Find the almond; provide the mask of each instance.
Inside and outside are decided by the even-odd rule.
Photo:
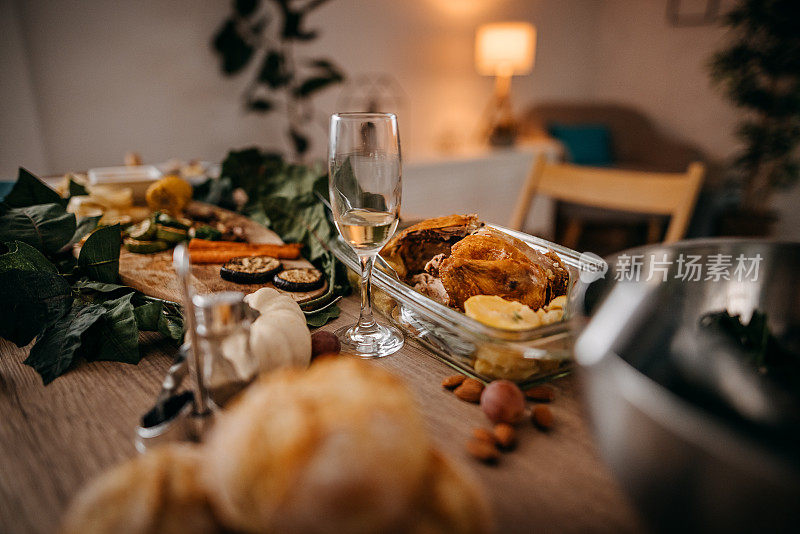
[[[486,429],[478,427],[473,429],[472,434],[475,439],[486,441],[494,446],[496,444],[496,440],[495,435],[490,431]]]
[[[537,405],[533,407],[532,416],[532,422],[538,427],[543,430],[548,430],[552,428],[554,423],[554,420],[552,412],[548,406],[544,405]]]
[[[480,401],[482,390],[483,392],[484,386],[482,382],[472,378],[465,378],[461,385],[454,390],[454,393],[458,398],[467,402],[477,403]]]
[[[505,423],[498,423],[493,430],[493,436],[500,447],[507,450],[512,449],[516,444],[516,435],[514,427],[512,425]]]
[[[552,387],[548,386],[537,386],[529,389],[525,392],[525,396],[530,400],[541,402],[549,402],[553,401],[555,397],[555,393]]]
[[[500,452],[494,444],[480,439],[473,438],[468,441],[466,446],[467,452],[475,458],[485,463],[493,463],[497,462],[500,456]]]
[[[441,384],[443,388],[449,389],[453,389],[461,385],[467,377],[462,374],[452,375],[447,377],[442,380]]]

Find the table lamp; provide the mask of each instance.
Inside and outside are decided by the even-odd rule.
[[[508,146],[514,144],[517,131],[517,126],[512,113],[510,97],[511,76],[531,73],[534,62],[536,33],[534,25],[524,22],[503,22],[481,25],[476,32],[475,61],[478,74],[496,77],[494,96],[485,114],[483,135],[493,146]]]

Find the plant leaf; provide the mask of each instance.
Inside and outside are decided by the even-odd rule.
[[[157,331],[166,337],[180,343],[183,337],[183,322],[181,317],[177,312],[171,313],[163,302],[149,300],[134,308],[134,313],[139,330],[146,331]]]
[[[313,94],[329,86],[329,85],[341,82],[344,78],[340,75],[329,74],[322,76],[316,76],[309,78],[300,84],[292,93],[298,98],[307,98]]]
[[[285,57],[282,52],[275,50],[271,50],[267,52],[258,75],[258,81],[265,83],[271,88],[275,89],[286,86],[292,80],[293,76],[292,72],[287,67]]]
[[[66,315],[49,326],[38,339],[24,363],[34,368],[41,376],[44,384],[46,385],[68,370],[74,360],[76,351],[81,344],[81,336],[100,319],[106,311],[104,307],[98,305],[80,306],[76,305],[72,307]]]
[[[295,153],[299,155],[304,154],[308,150],[309,144],[307,137],[306,137],[294,128],[291,128],[289,132],[293,143]]]
[[[311,328],[315,328],[323,326],[332,320],[339,317],[341,311],[337,304],[325,309],[310,315],[306,316],[307,325]]]
[[[67,252],[85,236],[97,228],[98,223],[102,216],[103,215],[97,215],[99,216],[83,217],[78,220],[75,232],[72,237],[59,251],[59,253],[63,253]]]
[[[248,17],[253,14],[258,7],[260,1],[256,0],[235,0],[234,5],[235,10],[239,16]]]
[[[57,252],[68,242],[75,232],[76,228],[75,214],[67,213],[61,205],[51,203],[10,209],[0,216],[0,241],[11,241],[16,240],[25,242],[46,254],[53,254]]]
[[[85,186],[77,182],[73,178],[70,174],[68,181],[68,189],[69,197],[78,196],[84,196],[89,194]]]
[[[6,252],[0,255],[0,272],[5,272],[13,269],[25,271],[36,271],[57,274],[57,270],[53,264],[38,250],[24,242],[18,241],[2,244],[6,248]]]
[[[119,225],[100,227],[90,235],[82,247],[78,259],[78,265],[90,279],[100,282],[115,283],[119,277],[119,262],[120,248],[122,243]]]
[[[25,169],[20,167],[18,173],[18,178],[12,189],[3,200],[5,204],[13,208],[17,208],[41,204],[58,204],[62,206],[66,206],[67,200],[63,198],[55,191],[48,186],[37,177]]]
[[[250,110],[258,112],[265,113],[273,109],[274,105],[270,100],[263,98],[253,98],[248,101],[247,106]]]
[[[137,364],[141,359],[138,346],[139,331],[134,312],[134,307],[131,301],[134,293],[129,293],[115,299],[103,301],[99,305],[104,308],[103,318],[92,330],[92,336],[98,340],[95,350],[83,352],[87,360],[117,361],[126,363]]]
[[[228,19],[224,23],[213,39],[212,44],[213,48],[222,56],[222,70],[224,74],[229,75],[236,74],[244,68],[253,56],[254,48],[239,34],[235,19]]]
[[[18,346],[25,346],[46,328],[65,314],[72,304],[72,298],[69,285],[64,278],[52,272],[14,269],[0,273],[0,332],[0,336],[13,342]]]

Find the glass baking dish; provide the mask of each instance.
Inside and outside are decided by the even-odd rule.
[[[488,326],[473,319],[461,312],[443,305],[424,295],[376,267],[373,273],[373,307],[444,362],[464,373],[486,382],[500,378],[512,380],[524,387],[560,376],[569,371],[572,363],[572,338],[567,317],[569,306],[565,306],[565,314],[561,321],[524,331],[511,331]],[[495,225],[486,224],[491,228],[504,232],[525,242],[538,251],[552,249],[569,269],[570,275],[567,297],[568,303],[581,271],[605,273],[606,267],[604,260],[583,254],[543,239]],[[357,278],[360,269],[357,257],[350,247],[339,237],[330,243],[331,250]]]

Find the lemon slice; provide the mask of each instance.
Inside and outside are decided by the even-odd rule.
[[[478,295],[469,298],[464,305],[466,315],[486,325],[497,328],[517,331],[526,330],[541,326],[541,317],[529,307],[518,302],[508,301],[498,296]]]

